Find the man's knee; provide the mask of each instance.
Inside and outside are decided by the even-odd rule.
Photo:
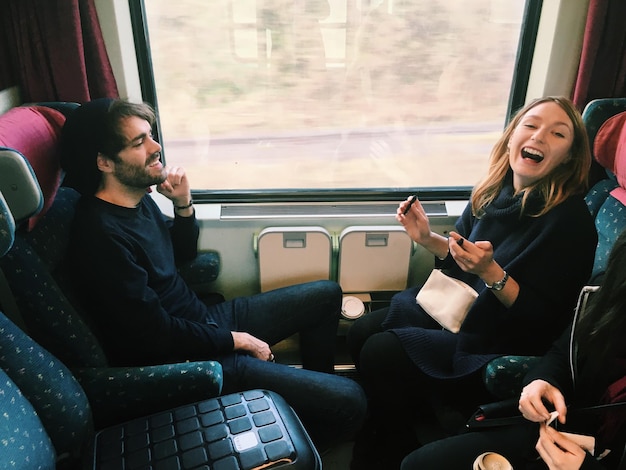
[[[340,301],[342,297],[342,290],[340,286],[337,282],[328,280],[319,280],[310,282],[309,285],[319,294],[325,297]]]
[[[318,281],[312,281],[298,286],[300,289],[298,293],[300,300],[304,300],[312,308],[321,309],[334,316],[339,317],[343,295],[340,285],[334,281],[326,280],[320,280]]]

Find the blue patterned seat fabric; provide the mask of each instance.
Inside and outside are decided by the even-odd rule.
[[[592,274],[587,284],[598,285],[606,268],[609,254],[616,239],[622,231],[626,229],[626,206],[610,193],[621,185],[618,181],[617,174],[626,178],[626,168],[617,167],[613,170],[603,167],[604,173],[599,181],[595,182],[586,195],[585,200],[594,219],[598,235],[598,241]],[[539,359],[538,357],[516,356],[511,355],[498,358],[490,362],[484,370],[484,382],[488,390],[498,399],[506,399],[519,395],[523,376]],[[592,150],[594,150],[594,143],[599,130],[608,119],[626,111],[626,98],[594,100],[588,104],[583,112],[583,118],[589,138]],[[594,154],[596,161],[600,156]],[[621,133],[623,138],[626,133]]]
[[[93,441],[94,425],[91,405],[92,399],[72,373],[62,362],[32,339],[0,312],[0,442],[0,468],[56,468],[75,468]],[[97,399],[109,398],[104,403],[96,402],[95,406],[103,407],[118,416],[117,403],[122,402],[126,408],[146,409],[141,400],[153,401],[153,410],[167,409],[181,403],[179,386],[203,385],[197,372],[202,371],[205,375],[212,374],[211,379],[218,379],[222,371],[218,362],[215,367],[207,368],[205,363],[189,363],[185,368],[178,365],[113,369],[93,368],[86,370],[92,375],[87,384],[93,392],[96,387],[102,388]],[[215,390],[206,390],[197,395],[204,399],[219,395]],[[128,385],[133,381],[141,381],[141,396]],[[189,382],[186,377],[188,372],[192,377]],[[124,422],[113,419],[112,423]]]
[[[23,469],[30,468],[55,469],[55,449],[35,409],[28,398],[24,396],[18,386],[4,370],[4,366],[0,368],[0,469]],[[0,364],[4,365],[5,359],[25,347],[15,335],[20,336],[21,331],[0,312]],[[14,240],[15,222],[0,191],[0,256],[4,255],[12,246]],[[12,375],[17,375],[16,379],[23,377],[26,371],[22,370],[16,374],[14,370]]]
[[[57,462],[57,449],[62,453],[81,446],[76,437],[85,434],[86,429],[79,429],[83,425],[89,426],[91,422],[88,411],[89,406],[84,393],[72,394],[76,390],[64,389],[56,379],[70,380],[80,389],[68,370],[57,360],[49,360],[46,353],[0,311],[0,469],[55,469]],[[0,257],[7,253],[11,248],[15,239],[15,222],[4,197],[0,191]],[[74,409],[86,405],[87,413],[83,414],[81,409],[78,427],[73,427]],[[53,443],[47,431],[47,426],[61,430],[58,443]],[[67,415],[58,411],[62,409],[56,404],[65,407],[67,399],[71,400]],[[48,374],[55,376],[48,382]],[[63,423],[56,421],[62,417]]]
[[[86,444],[86,439],[93,436],[93,423],[89,402],[85,393],[79,384],[64,364],[35,342],[5,316],[0,312],[0,390],[2,390],[2,374],[6,374],[13,385],[25,398],[26,403],[21,404],[22,411],[8,416],[6,407],[13,405],[14,399],[2,398],[2,413],[7,419],[10,426],[21,429],[17,433],[23,438],[28,437],[34,441],[27,446],[16,446],[14,441],[11,446],[11,453],[31,453],[18,457],[25,462],[33,457],[48,454],[56,455],[57,465],[67,462],[75,462],[80,460],[82,447]],[[45,468],[54,468],[54,456],[52,465],[46,464]],[[23,464],[14,468],[30,468]],[[0,460],[0,467],[2,460],[6,457],[2,456]],[[11,389],[14,396],[16,390]],[[34,413],[35,419],[30,416]]]
[[[70,188],[60,188],[50,208],[30,232],[16,226],[8,205],[0,191],[0,256],[0,263],[21,314],[27,326],[28,335],[0,312],[0,468],[76,468],[83,446],[93,434],[93,430],[188,403],[220,395],[223,380],[221,365],[213,360],[137,367],[110,367],[97,339],[65,293],[64,278],[62,274],[69,227],[78,195]]]
[[[55,469],[55,451],[51,441],[33,407],[20,390],[4,371],[0,369],[0,393],[2,408],[0,416],[0,469],[34,469],[51,470]]]

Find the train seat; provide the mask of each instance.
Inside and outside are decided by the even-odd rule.
[[[599,283],[605,270],[609,254],[617,237],[626,227],[626,110],[607,119],[598,130],[595,136],[593,148],[596,161],[606,170],[607,177],[594,185],[587,195],[586,200],[590,210],[595,220],[598,233],[598,243],[593,270],[590,283]],[[626,99],[622,102],[626,104]]]
[[[594,219],[598,235],[598,244],[596,250],[592,273],[588,285],[601,285],[609,254],[615,241],[621,232],[626,229],[626,97],[617,99],[598,99],[589,103],[583,112],[583,119],[588,133],[595,163],[602,169],[598,179],[589,190],[585,198],[589,209]],[[498,399],[506,399],[519,395],[522,381],[526,373],[539,359],[538,357],[509,355],[498,358],[489,363],[484,372],[484,378],[487,389]]]
[[[0,454],[0,467],[7,468],[10,461],[16,468],[41,468],[50,469],[77,468],[71,466],[79,460],[86,441],[94,432],[93,421],[89,401],[85,392],[68,368],[64,364],[33,340],[0,311],[0,392],[3,396],[2,405],[3,418],[0,424],[0,442],[11,442]]]
[[[183,404],[218,395],[222,384],[221,365],[214,361],[204,361],[157,365],[145,367],[110,367],[102,348],[89,325],[84,321],[77,304],[72,302],[73,297],[63,268],[71,218],[79,195],[72,189],[60,185],[53,194],[43,194],[42,217],[30,216],[17,225],[13,246],[0,260],[1,267],[28,334],[70,369],[88,395],[96,426],[100,427],[157,411],[163,408]],[[27,181],[29,174],[33,179],[42,166],[33,166],[26,174],[21,171],[30,165],[30,157],[35,159],[24,142],[27,138],[38,139],[38,130],[46,136],[51,128],[46,116],[53,113],[37,113],[39,119],[29,120],[29,132],[10,131],[22,121],[14,118],[18,112],[11,112],[9,124],[7,114],[0,116],[0,142],[4,145],[11,142],[23,149],[27,154],[6,147],[0,154],[0,192],[6,195],[16,191],[21,193],[20,197],[3,198],[10,204],[12,200],[22,200],[39,197],[32,193],[33,188],[40,188],[38,181],[43,174],[37,174],[34,184],[15,185],[15,181]],[[48,158],[54,158],[55,139],[47,140]],[[15,134],[21,134],[24,140],[15,142]],[[24,159],[25,165],[14,165],[20,159]],[[27,107],[19,108],[19,114],[26,113]]]
[[[0,459],[0,468],[11,465],[17,468],[63,468],[64,463],[74,462],[86,436],[93,435],[93,423],[89,402],[83,390],[67,367],[34,341],[8,317],[0,311],[0,394],[2,398],[2,418],[0,422],[0,442],[11,442],[10,446],[4,446]],[[0,190],[0,259],[10,251],[16,239],[15,233],[17,225],[5,197]],[[4,292],[0,299],[5,309],[7,300]]]

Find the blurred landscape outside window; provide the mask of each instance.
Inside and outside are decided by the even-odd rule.
[[[194,190],[340,189],[473,186],[486,172],[490,150],[504,127],[524,8],[525,0],[211,0],[148,0],[145,5],[161,126],[161,139],[167,164],[185,166]]]

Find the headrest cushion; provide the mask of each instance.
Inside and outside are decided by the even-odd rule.
[[[618,198],[622,203],[626,204],[626,176],[626,112],[622,112],[606,120],[604,124],[599,129],[594,142],[594,154],[597,161],[605,168],[611,171],[615,176],[620,187],[615,192],[614,197]]]
[[[61,130],[65,121],[64,114],[51,108],[35,105],[12,108],[0,117],[0,146],[14,149],[21,153],[28,161],[34,172],[43,193],[44,201],[43,210],[29,219],[28,228],[32,229],[36,223],[48,209],[53,201],[61,180],[61,170],[59,154],[59,145]]]
[[[42,191],[39,185],[34,171],[26,158],[19,152],[13,149],[0,148],[0,192],[2,192],[14,219],[18,225],[37,214],[42,210],[44,203],[44,199]]]

